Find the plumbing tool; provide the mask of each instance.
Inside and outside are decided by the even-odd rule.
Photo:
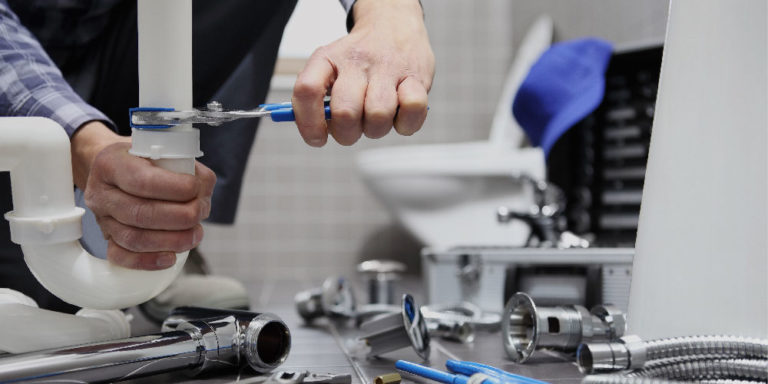
[[[307,371],[278,371],[273,374],[255,377],[249,379],[236,381],[236,383],[243,384],[331,384],[351,384],[351,374],[334,374],[328,373],[320,374]]]
[[[468,323],[475,329],[493,332],[499,329],[501,322],[501,315],[496,312],[485,311],[470,302],[462,302],[454,305],[429,305],[422,306],[421,310],[428,322],[434,321]]]
[[[429,367],[402,360],[398,360],[394,365],[400,371],[446,384],[548,384],[546,382],[515,374],[504,371],[498,368],[478,363],[466,361],[448,360],[446,366],[450,372],[445,372]]]
[[[429,359],[430,349],[430,338],[424,318],[419,308],[410,294],[404,294],[402,299],[401,312],[381,315],[362,324],[361,329],[365,335],[360,337],[360,341],[365,343],[370,349],[367,356],[378,356],[385,353],[412,346],[418,356],[425,360]]]
[[[395,303],[394,283],[400,278],[400,273],[406,270],[405,264],[391,260],[366,260],[357,265],[357,271],[362,274],[367,287],[368,303],[358,307],[356,313],[358,325],[370,318],[386,313],[400,313],[400,306]]]
[[[466,344],[474,341],[475,335],[474,326],[470,323],[462,320],[440,319],[430,319],[425,317],[425,321],[427,325],[428,332],[431,337],[439,337],[447,340],[454,341]]]
[[[257,372],[267,372],[282,364],[290,351],[291,337],[287,326],[275,315],[266,313],[261,314],[239,311],[233,315],[209,319],[185,321],[175,324],[174,331],[105,342],[101,342],[16,355],[0,358],[0,382],[17,382],[33,380],[37,382],[111,382],[182,369],[190,370],[193,375],[219,369],[238,369],[247,364]]]
[[[385,374],[375,377],[373,381],[373,384],[400,384],[402,380],[401,374],[397,373],[388,373],[390,374]]]
[[[482,374],[497,380],[497,381],[502,383],[539,384],[546,384],[546,382],[530,378],[522,375],[514,374],[492,366],[475,362],[451,360],[446,360],[446,367],[450,372],[471,377],[477,374]]]
[[[206,124],[215,126],[223,123],[246,118],[270,117],[275,122],[295,121],[294,109],[291,102],[263,104],[253,110],[225,110],[220,102],[210,101],[205,108],[178,111],[173,108],[139,107],[129,109],[129,119],[131,128],[144,129],[164,129],[181,124]],[[326,120],[331,118],[330,105],[330,99],[325,98],[324,105]]]
[[[468,377],[461,374],[455,374],[442,371],[433,368],[410,362],[402,360],[398,360],[395,364],[396,369],[402,372],[446,384],[499,384],[499,382],[483,374],[479,374]]]
[[[368,289],[368,298],[369,304],[395,304],[394,282],[399,280],[399,274],[405,271],[405,266],[403,263],[391,260],[368,260],[358,264],[357,271],[364,275]]]
[[[502,318],[502,336],[504,348],[509,358],[518,363],[524,363],[537,349],[546,348],[552,348],[567,351],[574,351],[582,342],[601,341],[611,341],[623,336],[626,327],[625,316],[621,311],[610,305],[603,305],[595,306],[590,313],[585,307],[577,305],[550,307],[537,307],[531,297],[525,293],[519,292],[512,296],[506,305]]]
[[[296,307],[298,312],[305,321],[309,322],[316,318],[323,316],[349,318],[356,316],[356,300],[350,284],[344,277],[329,277],[323,283],[321,287],[299,292],[294,299]]]

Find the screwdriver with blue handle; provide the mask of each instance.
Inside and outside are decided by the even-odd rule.
[[[398,360],[395,364],[396,368],[405,373],[414,375],[446,384],[549,384],[546,382],[537,380],[523,376],[510,373],[494,367],[478,363],[464,361],[448,360],[445,365],[452,372],[446,372],[414,363],[402,360]]]
[[[219,125],[223,123],[246,118],[270,117],[275,122],[295,121],[295,115],[291,102],[268,104],[262,104],[258,108],[250,110],[225,110],[221,104],[215,101],[207,104],[206,109],[196,109],[179,111],[172,108],[142,107],[129,109],[129,115],[130,127],[138,129],[166,129],[179,124],[198,124]],[[324,102],[325,118],[331,120],[330,99],[326,98]]]

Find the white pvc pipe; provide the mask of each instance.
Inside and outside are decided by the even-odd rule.
[[[83,210],[74,206],[69,140],[61,127],[51,120],[40,118],[0,118],[0,171],[11,171],[14,211],[6,215],[11,225],[12,240],[20,244],[29,268],[44,287],[66,302],[86,308],[113,309],[129,307],[149,300],[165,289],[175,278],[186,260],[188,252],[178,253],[176,265],[161,271],[141,271],[122,268],[88,254],[77,241],[82,236],[81,221]],[[138,0],[140,106],[165,107],[188,109],[192,107],[192,0]],[[159,166],[177,172],[194,174],[195,157],[200,156],[198,131],[188,125],[162,131],[134,130],[131,154],[150,158]]]
[[[75,315],[61,313],[38,308],[34,300],[18,292],[8,289],[0,289],[0,330],[5,330],[0,339],[0,351],[12,353],[22,353],[60,347],[76,345],[92,342],[120,339],[130,337],[130,324],[125,314],[119,310],[93,310],[85,309],[81,310]]]
[[[12,240],[21,246],[27,264],[33,274],[43,286],[64,301],[81,307],[99,309],[115,309],[129,307],[151,299],[167,287],[173,280],[183,265],[181,262],[168,269],[159,271],[142,271],[123,268],[88,254],[77,241],[82,236],[81,218],[84,210],[75,207],[74,201],[69,139],[61,126],[49,119],[34,117],[0,117],[0,171],[10,171],[14,210],[6,215],[10,223]]]
[[[139,106],[174,108],[178,110],[188,110],[193,107],[192,88],[192,0],[138,0],[139,83]],[[152,159],[154,163],[163,168],[182,173],[194,174],[195,157],[203,155],[199,149],[199,131],[186,124],[163,130],[149,130],[133,129],[131,154]]]

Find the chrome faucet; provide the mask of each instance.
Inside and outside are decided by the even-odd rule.
[[[530,229],[530,233],[525,246],[529,247],[552,248],[589,248],[589,242],[566,229],[567,225],[564,214],[565,208],[565,198],[561,188],[542,180],[537,180],[527,175],[516,176],[531,186],[534,192],[535,205],[530,206],[529,211],[517,211],[505,206],[499,207],[496,213],[498,222],[504,224],[508,223],[513,220],[520,220],[527,224]]]

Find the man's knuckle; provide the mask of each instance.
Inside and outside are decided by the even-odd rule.
[[[211,191],[216,184],[217,182],[217,177],[215,173],[213,171],[209,170],[209,175],[207,179],[208,181],[207,185]]]
[[[205,184],[205,185],[210,186],[214,184],[215,184],[217,178],[216,174],[209,168],[205,167],[202,170],[200,175]]]
[[[188,230],[176,236],[175,247],[174,252],[183,252],[188,250],[194,247],[194,237],[193,230]]]
[[[191,177],[182,179],[184,180],[179,184],[180,188],[180,192],[184,198],[191,199],[198,195],[201,187],[202,182],[203,182],[201,178]]]
[[[384,124],[391,123],[393,119],[395,114],[394,110],[388,108],[378,107],[372,107],[365,110],[365,119],[371,123],[376,124]]]
[[[185,205],[181,210],[179,216],[179,224],[187,228],[196,225],[200,220],[201,207],[198,199],[197,199]]]
[[[324,97],[326,91],[323,84],[320,81],[307,78],[306,76],[300,76],[297,80],[294,86],[294,96],[299,99],[319,99]]]
[[[342,106],[334,108],[333,112],[333,116],[334,120],[341,121],[346,121],[344,122],[359,120],[361,116],[360,112],[358,109],[346,106]]]
[[[86,205],[94,211],[98,204],[98,194],[94,192],[92,188],[87,188],[84,192],[84,200]]]
[[[347,49],[346,55],[346,59],[351,62],[355,63],[356,67],[363,69],[367,69],[374,60],[375,54],[369,49],[365,47],[359,46],[352,46]]]

